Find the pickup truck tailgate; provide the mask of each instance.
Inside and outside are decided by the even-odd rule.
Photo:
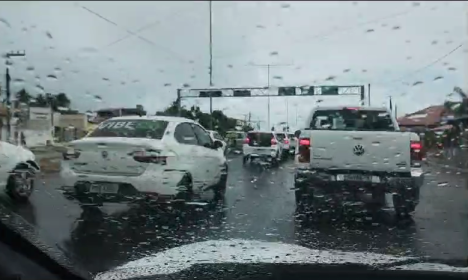
[[[311,157],[310,164],[312,168],[359,170],[383,172],[410,172],[411,164],[410,141],[410,137],[409,133],[395,132],[357,131],[344,131],[312,130],[310,135],[311,147]]]

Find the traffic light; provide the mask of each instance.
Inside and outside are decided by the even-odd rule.
[[[292,96],[296,95],[296,88],[294,87],[282,87],[278,88],[278,95],[281,96]]]
[[[249,90],[234,90],[233,92],[233,96],[236,97],[247,97],[251,96],[251,91]]]
[[[215,97],[222,97],[222,91],[200,91],[199,96],[200,97],[204,98]]]
[[[339,88],[335,86],[325,86],[321,88],[321,95],[339,95]]]
[[[314,95],[314,87],[312,86],[308,87],[301,87],[301,95]]]

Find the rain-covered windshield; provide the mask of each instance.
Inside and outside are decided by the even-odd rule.
[[[94,274],[143,263],[152,256],[159,261],[169,251],[171,267],[188,266],[205,260],[246,262],[267,261],[282,262],[355,261],[364,259],[372,264],[380,259],[423,256],[437,259],[466,260],[468,244],[468,160],[467,3],[454,1],[350,2],[250,1],[63,1],[1,1],[0,6],[0,207],[10,212],[0,213],[6,221],[16,217],[35,227],[42,240]]]

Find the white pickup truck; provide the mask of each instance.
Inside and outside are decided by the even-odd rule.
[[[295,156],[295,192],[298,209],[312,209],[311,213],[319,213],[324,210],[329,210],[341,205],[356,205],[356,202],[375,205],[379,208],[386,206],[386,194],[393,194],[393,203],[397,217],[406,217],[414,211],[419,201],[419,190],[423,182],[423,173],[421,169],[421,164],[424,159],[424,152],[419,137],[414,137],[415,133],[399,131],[398,123],[386,108],[356,107],[318,107],[311,112],[304,129],[296,131],[295,135],[298,140]]]

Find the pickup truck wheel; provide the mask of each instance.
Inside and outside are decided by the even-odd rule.
[[[12,173],[8,179],[6,190],[8,195],[17,202],[24,203],[28,201],[34,189],[35,175],[35,170],[27,167],[17,167]]]

